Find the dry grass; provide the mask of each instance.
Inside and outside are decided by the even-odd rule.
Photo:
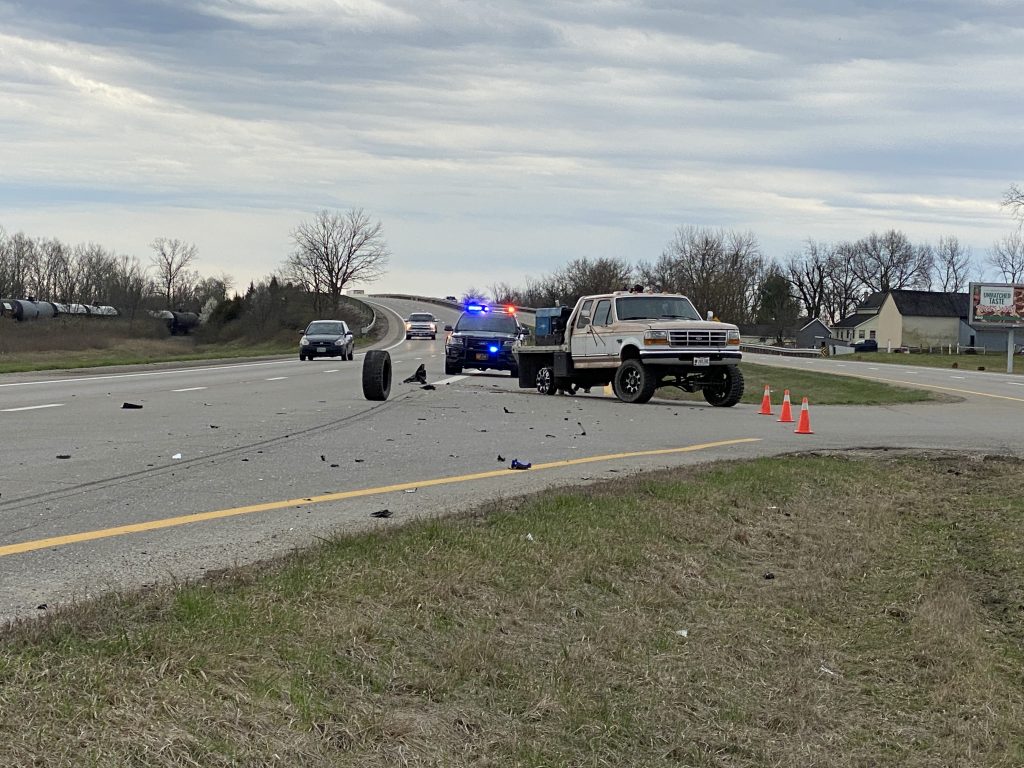
[[[193,585],[107,599],[11,629],[0,652],[0,765],[302,766],[1018,766],[1024,763],[1024,473],[1018,461],[884,455],[880,458],[803,456],[658,473],[576,492],[550,493],[467,516],[337,540],[313,551]]]

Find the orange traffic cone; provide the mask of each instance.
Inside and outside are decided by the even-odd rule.
[[[813,434],[810,425],[808,401],[808,397],[804,397],[802,400],[801,410],[797,427],[794,434]]]
[[[760,415],[772,415],[770,396],[770,388],[768,384],[766,383],[760,411],[757,413]]]
[[[794,419],[792,415],[791,408],[790,392],[787,388],[784,392],[784,396],[782,404],[781,413],[778,422],[783,423],[793,423]]]

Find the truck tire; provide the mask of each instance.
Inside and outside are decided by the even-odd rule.
[[[387,351],[379,350],[370,350],[365,354],[362,372],[362,386],[364,397],[369,400],[382,401],[386,400],[390,394],[392,374],[392,367],[390,355]]]
[[[702,393],[706,401],[714,407],[731,407],[737,404],[743,396],[744,390],[744,376],[737,365],[723,366],[721,371],[715,371],[717,380],[710,384],[705,384],[702,388]]]
[[[545,366],[539,369],[536,378],[536,388],[539,393],[545,395],[555,395],[557,391],[553,367]]]
[[[460,375],[463,371],[463,366],[457,363],[453,363],[446,360],[445,363],[445,375]]]
[[[647,402],[652,398],[657,387],[657,379],[652,372],[648,371],[638,359],[627,359],[617,369],[612,383],[614,392],[621,402],[641,404]]]

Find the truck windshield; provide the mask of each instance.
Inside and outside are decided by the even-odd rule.
[[[619,320],[656,319],[672,319],[701,320],[700,316],[687,297],[679,296],[631,296],[616,299],[616,314]]]
[[[465,313],[459,318],[455,331],[484,331],[516,335],[518,331],[518,324],[515,318],[508,314],[473,314]]]

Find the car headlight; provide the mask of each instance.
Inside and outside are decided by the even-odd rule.
[[[339,346],[343,346],[347,344],[347,340],[343,337],[336,339],[334,343]]]
[[[309,341],[307,337],[303,335],[300,339],[300,346],[307,346],[309,345]]]
[[[645,346],[662,345],[669,345],[669,332],[664,330],[647,330],[644,335],[644,342]]]
[[[738,330],[729,330],[727,333],[727,345],[738,345],[741,343],[740,334]]]
[[[462,337],[450,336],[447,342],[449,346],[454,347],[463,347],[463,341]]]
[[[405,322],[405,326],[406,330],[410,330],[412,327],[412,323],[410,322]]]

